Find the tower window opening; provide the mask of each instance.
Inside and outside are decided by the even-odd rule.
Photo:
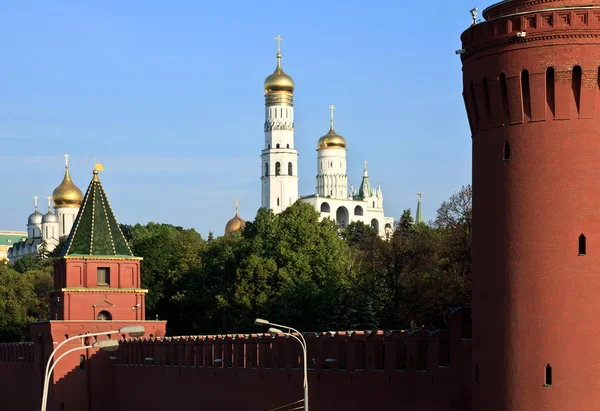
[[[100,312],[97,317],[97,320],[102,321],[111,321],[112,319],[112,314],[109,312],[104,310]],[[110,336],[107,337],[110,338]]]
[[[505,124],[509,124],[509,106],[508,99],[507,82],[505,73],[501,73],[498,78],[500,82],[501,91],[502,97],[503,116],[504,122]]]
[[[478,108],[475,91],[474,85],[472,81],[471,80],[470,86],[470,90],[471,100],[473,104],[473,109],[475,122],[475,130],[479,130],[479,115]]]
[[[489,92],[488,81],[486,77],[485,76],[482,80],[483,89],[484,97],[484,101],[485,105],[486,115],[488,119],[489,120],[491,116],[491,104]]]
[[[549,363],[545,368],[545,386],[548,387],[552,385],[552,369]]]
[[[578,114],[580,111],[580,100],[581,90],[582,74],[582,70],[580,66],[574,66],[572,72],[572,88],[576,107]]]
[[[529,74],[528,70],[523,70],[521,74],[521,83],[522,101],[524,114],[528,120],[531,120],[531,106],[530,93]]]
[[[110,285],[110,269],[108,268],[97,268],[97,285],[101,285],[106,286]]]
[[[268,149],[271,149],[271,145],[269,143],[268,145]]]
[[[85,355],[80,355],[79,362],[79,369],[85,369]]]
[[[553,119],[555,115],[555,92],[554,88],[555,80],[555,73],[553,67],[548,67],[546,71],[546,99],[547,105],[551,113]],[[599,71],[600,74],[600,68]]]
[[[581,234],[579,237],[579,255],[581,256],[585,256],[586,254],[586,238],[584,234]]]
[[[280,200],[281,199],[277,198],[277,206],[281,205],[280,204]]]
[[[279,176],[281,173],[281,166],[280,162],[276,162],[275,173],[276,176]]]
[[[280,148],[280,144],[276,144],[276,148]]]
[[[268,163],[265,163],[265,170],[264,175],[267,176],[269,175],[269,168]]]
[[[511,150],[510,145],[508,141],[505,141],[504,148],[503,159],[506,160],[510,159],[511,155]]]
[[[289,162],[288,165],[288,175],[291,176],[293,175],[293,166],[291,162]]]
[[[288,143],[287,146],[288,150],[290,147],[290,145]]]

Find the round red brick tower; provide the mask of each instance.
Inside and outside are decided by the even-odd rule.
[[[464,98],[472,134],[473,174],[473,324],[472,395],[473,411],[555,411],[596,410],[600,405],[600,226],[600,0],[506,0],[483,11],[485,21],[474,24],[462,34],[462,50],[458,51],[463,62]]]

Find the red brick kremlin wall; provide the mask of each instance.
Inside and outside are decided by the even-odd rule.
[[[79,352],[72,354],[68,366],[55,375],[50,409],[58,411],[62,402],[65,411],[136,410],[160,410],[184,407],[189,409],[270,410],[302,400],[303,396],[300,346],[296,340],[262,334],[184,337],[156,337],[124,341],[116,353],[97,352],[89,356],[83,368],[79,367]],[[309,375],[310,405],[312,410],[396,409],[426,411],[470,411],[470,364],[471,358],[470,311],[462,309],[451,316],[450,331],[418,332],[397,331],[309,333],[305,335],[309,349]],[[41,360],[51,345],[36,343],[0,344],[0,410],[38,410],[40,406],[42,373],[45,365]]]

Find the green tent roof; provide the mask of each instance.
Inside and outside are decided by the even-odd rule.
[[[134,257],[118,224],[98,176],[98,172],[94,169],[94,176],[88,188],[68,239],[63,250],[62,257],[69,256],[125,257]]]

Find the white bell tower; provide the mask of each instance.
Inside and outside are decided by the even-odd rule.
[[[264,127],[265,137],[264,148],[261,154],[261,177],[262,185],[261,206],[271,210],[275,213],[279,213],[292,204],[298,199],[298,153],[294,146],[294,120],[293,99],[294,83],[291,77],[284,73],[281,66],[281,59],[280,46],[282,38],[279,36],[275,38],[278,42],[277,65],[275,71],[264,81],[265,99],[265,122]]]

